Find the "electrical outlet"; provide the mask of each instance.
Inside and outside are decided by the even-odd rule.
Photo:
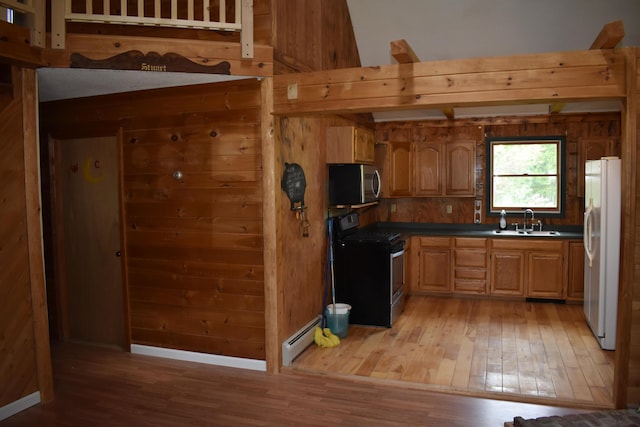
[[[449,214],[453,213],[452,212],[452,205],[447,205],[446,208],[446,212]]]
[[[292,100],[293,99],[297,99],[298,97],[298,92],[297,83],[292,83],[294,84],[289,84],[287,87],[287,95],[288,99]]]
[[[397,207],[396,203],[392,203],[390,206],[390,211],[392,212],[396,212],[397,208]]]

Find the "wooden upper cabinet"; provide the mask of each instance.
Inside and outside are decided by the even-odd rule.
[[[618,138],[610,137],[591,137],[587,138],[580,138],[578,146],[578,161],[577,194],[578,198],[584,196],[584,186],[585,164],[586,160],[595,160],[609,156],[620,156],[620,142]]]
[[[444,163],[443,156],[442,144],[416,143],[414,149],[415,149],[414,160],[415,188],[413,193],[417,196],[437,196],[442,195],[442,167]]]
[[[458,141],[446,144],[446,180],[445,195],[452,196],[475,196],[475,141]]]
[[[391,158],[389,166],[390,197],[403,197],[412,196],[421,197],[464,196],[475,197],[475,141],[459,141],[447,142],[391,142]]]
[[[327,141],[326,163],[350,163],[373,164],[375,160],[375,151],[374,134],[371,130],[355,126],[339,126],[327,128]]]
[[[389,188],[390,196],[413,196],[413,144],[408,142],[391,143],[388,177],[389,177]]]

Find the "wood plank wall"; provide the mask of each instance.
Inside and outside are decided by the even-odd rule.
[[[578,153],[581,138],[598,137],[620,137],[621,127],[620,113],[604,113],[602,114],[569,114],[523,117],[499,117],[487,119],[463,119],[452,121],[426,121],[377,123],[376,128],[376,142],[429,141],[464,139],[477,140],[476,153],[476,198],[405,198],[384,200],[378,207],[378,219],[382,221],[403,222],[423,222],[469,224],[474,222],[474,199],[482,200],[484,211],[485,205],[484,194],[486,161],[485,137],[520,137],[554,135],[567,136],[567,171],[568,172],[566,218],[545,218],[545,224],[562,225],[582,225],[583,207],[583,199],[576,196]],[[497,223],[498,218],[486,218],[483,212],[482,223]],[[448,214],[445,209],[446,205],[452,205],[452,213]],[[395,213],[391,211],[391,203],[396,205]]]
[[[279,343],[322,312],[324,288],[326,283],[328,195],[325,184],[327,177],[325,140],[327,127],[332,126],[350,125],[356,122],[373,127],[371,114],[343,117],[332,115],[309,117],[276,117],[275,123],[276,149],[276,175],[281,178],[285,163],[298,162],[305,172],[307,185],[305,199],[307,206],[306,215],[310,223],[308,238],[303,236],[300,221],[290,209],[289,200],[283,193],[279,199],[278,219],[279,234],[278,287],[279,302],[283,305],[278,317],[278,339]],[[293,73],[361,66],[346,1],[301,0],[293,2],[289,0],[273,0],[274,30],[274,74]]]
[[[274,18],[275,25],[273,46],[274,50],[274,74],[283,74],[295,72],[303,72],[355,67],[360,67],[360,61],[354,34],[346,1],[300,0],[293,2],[289,0],[273,0]]]
[[[262,235],[262,177],[260,123],[260,82],[255,80],[242,81],[157,90],[47,103],[41,107],[42,130],[59,139],[97,135],[115,135],[122,128],[125,247],[123,251],[130,300],[131,336],[133,343],[255,359],[264,359],[264,311]],[[176,181],[172,176],[175,171],[182,171],[182,178]]]
[[[326,133],[328,126],[347,126],[353,123],[351,120],[335,116],[326,117],[285,117],[277,118],[276,125],[280,158],[283,163],[299,163],[304,170],[307,184],[305,193],[306,217],[309,222],[308,236],[304,237],[301,221],[290,208],[289,200],[284,194],[281,198],[280,215],[281,238],[279,243],[282,247],[278,268],[280,272],[283,309],[279,323],[280,342],[323,311],[323,296],[326,283],[328,228],[328,200],[326,154]],[[280,171],[278,176],[282,176],[283,164],[278,166]]]
[[[0,240],[2,244],[0,263],[0,385],[0,408],[39,390],[36,359],[36,342],[34,334],[34,314],[32,308],[32,303],[27,222],[25,154],[24,146],[22,81],[20,68],[12,66],[12,76],[13,100],[0,111],[0,168],[3,178],[3,183],[0,187],[0,212],[2,219],[0,226]]]

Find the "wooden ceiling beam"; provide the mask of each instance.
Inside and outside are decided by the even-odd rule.
[[[617,20],[604,25],[602,29],[592,44],[590,49],[612,49],[616,47],[620,41],[624,38],[625,34],[623,22],[622,20]]]
[[[590,47],[591,50],[598,49],[614,49],[625,36],[623,21],[619,20],[618,21],[614,21],[604,25],[600,32]],[[559,114],[566,104],[564,103],[554,103],[549,106],[549,114]]]
[[[453,106],[504,105],[523,103],[550,103],[600,99],[622,99],[626,97],[625,57],[623,49],[610,50],[589,50],[500,57],[477,58],[332,70],[274,75],[274,114],[281,115],[315,113],[358,113],[404,109],[445,108]],[[296,97],[288,96],[288,87],[296,87]]]
[[[390,43],[391,47],[391,55],[395,58],[398,63],[403,64],[412,63],[416,63],[420,62],[420,60],[406,40],[402,39],[400,40],[395,40]]]
[[[398,63],[402,64],[417,63],[421,62],[420,60],[406,40],[400,39],[391,42],[391,55],[395,58]],[[448,119],[453,120],[455,116],[454,113],[454,109],[451,107],[445,107],[440,110]]]

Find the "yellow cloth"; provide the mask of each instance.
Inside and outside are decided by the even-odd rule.
[[[317,345],[322,348],[333,347],[339,345],[340,341],[339,337],[335,335],[331,332],[329,328],[324,328],[316,327],[314,333],[314,340]]]

